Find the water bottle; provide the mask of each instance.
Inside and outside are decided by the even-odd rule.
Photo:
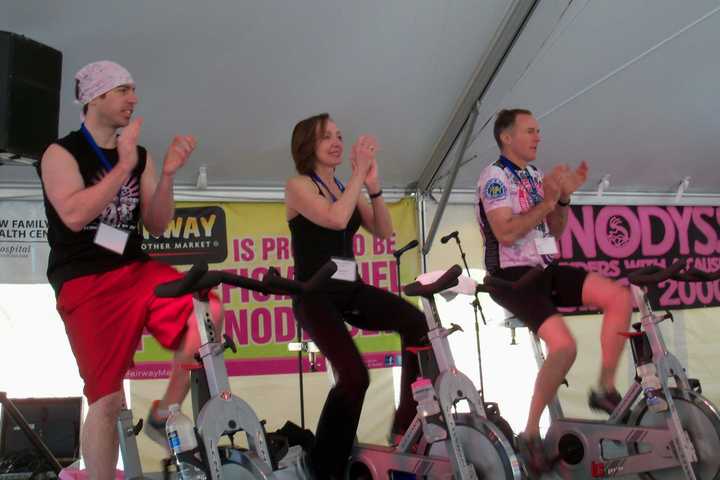
[[[665,399],[661,396],[662,392],[662,388],[656,370],[655,364],[651,362],[641,365],[637,367],[637,372],[641,379],[641,386],[643,390],[648,408],[651,411],[656,413],[667,410],[668,405]]]
[[[179,404],[173,404],[168,407],[170,413],[166,423],[166,432],[170,448],[174,456],[178,472],[178,478],[182,480],[207,480],[203,471],[192,464],[182,459],[184,452],[190,452],[197,447],[197,441],[194,430],[194,426],[191,420],[181,412]]]
[[[443,425],[443,421],[440,406],[437,400],[435,391],[431,381],[426,378],[419,378],[411,385],[414,400],[417,402],[417,411],[421,420],[423,433],[425,440],[429,443],[433,443],[447,438],[447,432]]]

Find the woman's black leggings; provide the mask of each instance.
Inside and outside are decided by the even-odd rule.
[[[357,282],[348,292],[336,293],[312,293],[296,298],[293,304],[296,318],[330,362],[336,372],[337,382],[329,393],[321,414],[316,432],[316,443],[311,459],[316,475],[322,479],[342,476],[350,454],[361,414],[364,396],[369,384],[369,374],[361,356],[344,322],[365,330],[394,331],[400,334],[402,349],[402,369],[400,403],[394,419],[392,433],[403,433],[410,424],[416,413],[416,407],[412,397],[411,384],[420,372],[416,356],[405,349],[410,346],[418,346],[427,333],[427,325],[423,313],[406,301],[386,291]],[[353,315],[344,318],[343,313],[352,311]]]

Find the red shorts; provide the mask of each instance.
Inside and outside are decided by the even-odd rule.
[[[157,261],[149,260],[130,264],[109,272],[84,276],[64,282],[57,300],[57,309],[65,324],[65,328],[82,377],[85,383],[84,393],[90,403],[121,389],[124,376],[132,364],[132,359],[145,328],[167,349],[174,350],[178,348],[187,327],[187,320],[193,312],[192,296],[188,295],[177,298],[160,298],[154,295],[155,285],[177,279],[183,276],[173,268]]]

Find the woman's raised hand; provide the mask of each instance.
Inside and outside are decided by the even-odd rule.
[[[374,175],[377,176],[377,167],[373,168],[375,161],[375,154],[378,148],[377,140],[373,136],[367,135],[361,135],[352,147],[351,152],[351,166],[354,172],[356,172],[367,180],[368,173],[374,170]]]

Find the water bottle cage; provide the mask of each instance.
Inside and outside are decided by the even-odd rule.
[[[179,462],[190,464],[203,471],[208,478],[210,478],[208,470],[203,462],[198,459],[198,455],[201,451],[200,446],[196,447],[196,448],[179,453],[168,458],[163,461],[163,478],[170,478],[170,472],[178,473],[177,466]]]

